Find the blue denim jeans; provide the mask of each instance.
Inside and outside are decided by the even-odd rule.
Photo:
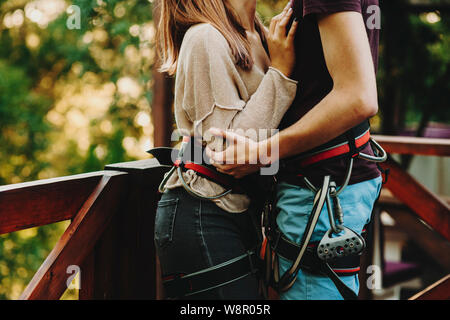
[[[278,183],[277,188],[277,207],[279,211],[277,218],[278,227],[292,241],[300,243],[313,206],[314,193],[310,189],[284,183]],[[339,197],[344,214],[344,225],[360,234],[363,228],[370,220],[373,206],[380,192],[382,184],[382,177],[347,186]],[[292,288],[286,292],[281,294],[280,298],[286,300],[338,300],[342,297],[331,280],[327,277],[315,275],[300,270]],[[322,210],[317,224],[312,235],[311,242],[319,242],[330,227],[327,209],[325,205]],[[358,275],[340,277],[342,281],[358,294],[359,288]],[[292,266],[292,261],[279,257],[281,275]]]
[[[155,232],[154,236],[155,244],[160,261],[163,277],[193,273],[222,263],[242,255],[256,246],[257,242],[257,234],[249,212],[233,214],[219,208],[214,202],[200,200],[191,196],[182,187],[171,190],[167,190],[159,201],[155,221]],[[261,298],[258,292],[258,279],[252,274],[221,287],[186,297],[186,299],[210,299],[214,300],[229,299],[244,299],[248,300]]]

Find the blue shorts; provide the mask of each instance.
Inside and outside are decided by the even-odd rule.
[[[310,189],[284,183],[278,183],[277,188],[277,207],[279,211],[277,222],[279,229],[292,241],[300,243],[313,206],[314,193]],[[378,197],[382,184],[382,177],[347,186],[345,190],[339,196],[344,215],[344,225],[358,233],[362,232],[363,228],[370,220],[374,203]],[[296,281],[291,289],[284,293],[280,294],[280,299],[287,300],[338,300],[343,298],[332,281],[327,277],[313,275],[300,270]],[[326,232],[330,229],[330,225],[326,206],[324,205],[310,242],[320,241]],[[358,275],[340,277],[344,283],[358,293],[359,289]],[[280,275],[290,268],[293,263],[279,256]]]

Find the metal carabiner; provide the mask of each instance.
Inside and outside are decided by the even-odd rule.
[[[175,171],[176,167],[174,166],[172,166],[170,170],[165,174],[163,179],[158,187],[158,192],[162,194],[163,193],[164,193],[166,189],[165,186],[167,182],[172,175]]]
[[[335,234],[339,234],[343,230],[342,226],[343,224],[343,220],[342,223],[340,219],[340,224],[338,225],[336,225],[335,220],[336,219],[335,212],[335,207],[331,205],[330,194],[329,190],[326,199],[326,204],[328,213],[329,221],[331,228],[332,232]],[[338,198],[334,198],[332,199],[336,199]]]
[[[330,176],[325,176],[323,182],[321,189],[319,189],[315,196],[314,203],[309,219],[307,226],[303,234],[302,238],[299,252],[296,259],[288,270],[282,276],[278,283],[279,290],[282,292],[289,290],[295,282],[298,272],[300,268],[300,263],[309,243],[319,218],[321,212],[326,202],[326,200],[329,190],[330,180]]]
[[[343,192],[344,189],[348,186],[351,176],[353,169],[354,160],[355,159],[351,158],[349,160],[349,164],[348,164],[345,177],[344,182],[341,187],[337,188],[336,186],[336,197]],[[303,177],[303,179],[306,185],[312,192],[316,193],[318,192],[318,188],[314,186],[314,185],[307,177]]]
[[[370,138],[370,142],[373,147],[374,147],[375,151],[379,152],[379,155],[372,156],[367,154],[361,153],[359,153],[358,157],[365,160],[372,162],[379,163],[385,162],[387,159],[387,152],[372,138]]]

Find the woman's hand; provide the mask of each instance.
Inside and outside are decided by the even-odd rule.
[[[294,39],[298,24],[299,23],[295,19],[289,31],[287,28],[289,22],[293,14],[293,9],[289,3],[280,14],[274,17],[271,21],[267,37],[268,47],[270,54],[271,62],[272,66],[282,72],[285,76],[290,77],[295,65],[295,58]]]

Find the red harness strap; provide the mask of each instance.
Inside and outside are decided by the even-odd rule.
[[[181,159],[175,160],[174,166],[183,168],[188,170],[192,170],[197,173],[221,185],[226,188],[233,188],[232,176],[228,179],[228,176],[218,174],[218,172],[203,165],[197,164],[193,162],[187,161],[183,163]]]
[[[186,169],[190,169],[211,180],[220,184],[226,188],[232,188],[234,185],[233,178],[219,173],[213,168],[209,168],[205,165],[195,163],[191,161],[185,161],[177,160],[173,165]],[[347,142],[326,149],[310,155],[307,155],[300,160],[299,164],[301,168],[303,168],[322,161],[348,154],[353,151],[348,142]],[[368,143],[370,139],[370,131],[368,130],[355,139],[356,152],[349,156],[354,157],[358,156],[358,152],[364,145]],[[191,137],[185,136],[183,138],[183,142],[187,143],[191,141]]]
[[[335,146],[328,149],[312,155],[301,160],[300,165],[301,167],[305,167],[313,164],[349,153],[351,149],[348,143],[346,143],[341,145]],[[358,149],[362,147],[369,142],[370,138],[370,131],[368,130],[361,136],[355,139],[355,145]],[[357,157],[358,153],[350,155],[352,157]]]

